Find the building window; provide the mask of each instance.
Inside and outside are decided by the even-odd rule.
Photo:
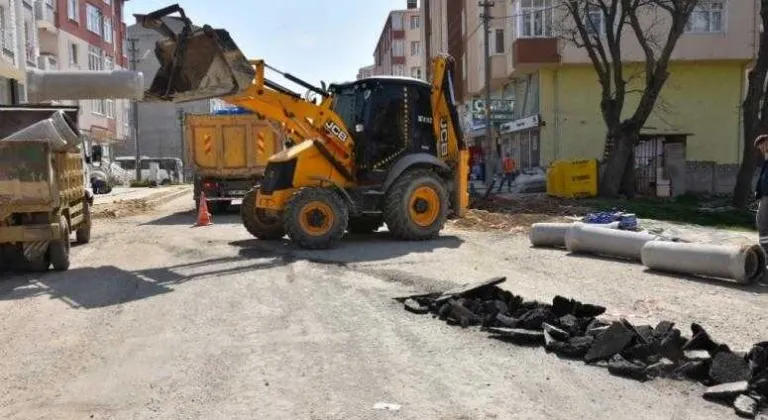
[[[89,46],[88,69],[91,70],[100,71],[104,69],[104,56],[102,51],[100,48],[93,46]]]
[[[28,21],[24,21],[24,36],[25,54],[26,60],[28,65],[34,67],[37,61],[35,55],[35,41],[32,23]]]
[[[591,36],[601,36],[605,35],[606,31],[606,27],[605,16],[602,10],[599,6],[590,4],[588,7],[586,19],[585,21],[587,33]]]
[[[78,0],[68,0],[67,3],[67,14],[69,19],[75,21],[75,22],[79,22]]]
[[[101,36],[103,32],[102,30],[103,18],[101,10],[90,4],[86,4],[87,18],[87,28],[88,30]]]
[[[552,0],[519,0],[518,6],[519,10],[518,17],[518,37],[552,37]]]
[[[125,36],[122,40],[122,56],[126,58],[128,57],[128,41],[126,37]]]
[[[399,57],[404,56],[404,41],[402,40],[395,40],[392,44],[392,55],[395,56]]]
[[[398,13],[394,13],[391,15],[392,23],[392,30],[396,31],[400,31],[403,30],[403,18],[402,14]]]
[[[420,17],[419,15],[415,15],[410,17],[410,29],[414,30],[415,29],[419,29],[420,27]]]
[[[104,32],[103,37],[105,41],[111,44],[113,41],[113,32],[111,20],[109,18],[105,18],[103,22],[103,30]]]
[[[8,23],[6,19],[6,12],[4,6],[0,6],[0,46],[4,51],[6,55],[13,56],[12,52],[13,48],[12,46],[13,42],[13,33],[10,29]]]
[[[495,29],[494,43],[492,52],[495,54],[504,54],[505,50],[505,46],[504,31],[503,29]]]
[[[114,99],[107,99],[104,101],[104,105],[106,116],[107,118],[111,119],[115,119],[116,108]]]
[[[78,58],[78,47],[76,44],[72,43],[70,46],[69,51],[69,55],[70,65],[75,66],[79,65]]]
[[[105,56],[104,59],[104,69],[108,71],[110,71],[114,70],[114,62],[113,58],[109,56]]]
[[[411,77],[419,79],[421,79],[421,68],[419,67],[411,67]]]
[[[416,56],[420,55],[421,51],[420,50],[420,41],[412,41],[411,44],[411,56]]]
[[[686,31],[692,33],[718,33],[725,32],[725,1],[721,0],[701,0],[692,13],[686,26]]]
[[[402,65],[393,65],[392,70],[393,68],[393,72],[392,72],[394,76],[404,76],[404,66]]]

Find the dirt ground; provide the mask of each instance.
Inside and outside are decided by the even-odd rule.
[[[703,324],[713,336],[739,350],[766,338],[768,287],[744,287],[727,282],[653,274],[636,264],[567,255],[565,251],[532,249],[526,236],[502,230],[468,230],[455,222],[439,240],[415,243],[393,242],[384,231],[368,237],[347,237],[337,250],[301,251],[285,241],[256,241],[245,232],[235,214],[214,217],[214,226],[192,228],[195,218],[191,197],[185,196],[133,217],[97,219],[92,244],[74,247],[72,269],[63,273],[6,276],[0,283],[0,414],[2,419],[176,419],[189,418],[212,419],[617,419],[631,413],[631,419],[736,419],[731,408],[703,401],[701,384],[660,380],[642,384],[610,375],[603,369],[560,359],[537,348],[523,348],[489,339],[480,330],[455,328],[432,318],[408,313],[392,297],[445,289],[460,283],[501,275],[508,277],[505,287],[528,298],[545,300],[559,294],[608,307],[607,317],[625,317],[637,324],[674,320],[684,329],[693,321]],[[401,405],[397,412],[373,408],[381,402]]]

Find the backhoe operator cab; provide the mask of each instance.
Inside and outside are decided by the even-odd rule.
[[[243,224],[250,233],[261,239],[276,239],[287,235],[301,247],[314,249],[331,248],[347,233],[371,233],[385,224],[392,235],[402,240],[422,240],[438,237],[450,212],[462,217],[468,203],[468,156],[458,123],[451,82],[452,60],[447,56],[434,57],[431,83],[405,77],[374,77],[347,83],[316,87],[287,73],[277,72],[285,78],[322,97],[317,103],[265,78],[265,68],[273,69],[260,60],[247,61],[226,31],[207,27],[195,30],[177,4],[146,15],[136,15],[137,21],[164,34],[168,38],[157,43],[156,54],[162,65],[145,97],[155,101],[181,102],[216,97],[253,111],[290,129],[294,145],[269,159],[263,180],[244,197],[241,212]],[[175,34],[164,25],[160,18],[178,11],[186,24],[181,33]]]

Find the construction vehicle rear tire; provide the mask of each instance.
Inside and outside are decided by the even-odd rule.
[[[426,169],[413,169],[401,175],[394,183],[386,193],[384,212],[384,216],[388,229],[395,238],[403,240],[426,240],[438,237],[445,224],[448,211],[448,192],[443,180],[433,171]]]
[[[65,216],[61,214],[59,222],[59,228],[62,236],[57,240],[51,241],[48,250],[52,266],[55,271],[67,271],[70,265],[70,231],[69,224]]]
[[[343,236],[347,229],[349,219],[347,206],[338,193],[331,189],[318,187],[300,189],[289,201],[286,206],[284,227],[293,242],[297,243],[300,247],[310,249],[326,249],[333,248]]]
[[[90,242],[92,226],[92,221],[90,205],[87,199],[83,199],[83,216],[82,227],[76,231],[76,237],[77,243],[82,244],[86,244]]]
[[[350,217],[348,223],[348,232],[352,234],[369,234],[378,230],[383,224],[383,217],[380,215],[362,215],[364,216]]]
[[[244,197],[241,206],[241,219],[244,226],[249,233],[255,237],[262,240],[276,240],[282,238],[285,234],[282,217],[265,214],[264,210],[256,209],[256,203],[257,189],[251,189]]]

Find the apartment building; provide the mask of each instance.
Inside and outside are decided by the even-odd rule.
[[[744,95],[746,72],[756,56],[758,29],[758,0],[702,0],[673,52],[669,78],[653,113],[643,129],[641,143],[636,150],[636,166],[638,170],[638,187],[641,193],[653,194],[652,185],[669,182],[674,195],[690,191],[725,192],[732,188],[742,151],[740,105]],[[558,0],[511,0],[497,3],[491,14],[505,19],[492,19],[490,35],[493,98],[514,99],[512,121],[495,123],[493,141],[489,141],[477,132],[474,137],[482,144],[496,150],[483,153],[499,156],[504,153],[511,153],[521,167],[545,166],[557,159],[603,159],[606,129],[599,109],[601,89],[586,50],[578,47],[561,35],[571,21],[557,5]],[[469,96],[481,99],[485,91],[482,41],[467,39]],[[641,74],[644,55],[634,36],[626,36],[622,48],[626,75]],[[467,27],[471,29],[479,23],[476,2],[467,1]],[[643,25],[654,23],[663,31],[665,23],[657,17],[643,16]],[[639,98],[639,94],[630,94],[625,105],[625,112],[633,110]],[[599,27],[604,27],[604,18],[598,10],[588,16]],[[641,88],[642,77],[634,77],[632,88]]]
[[[429,80],[431,76],[431,59],[440,54],[448,54],[456,61],[453,76],[453,84],[457,101],[464,101],[466,93],[467,58],[465,52],[466,21],[465,14],[465,7],[468,0],[422,0],[419,9],[422,24],[421,35],[423,47],[421,57],[422,66],[425,70],[425,79]]]
[[[374,75],[374,71],[375,65],[368,65],[370,66],[361,67],[358,71],[356,78],[358,80],[370,77]]]
[[[37,66],[39,50],[37,30],[38,23],[35,11],[35,3],[31,0],[0,0],[0,104],[10,104],[26,101],[26,70]]]
[[[373,75],[384,75],[405,76],[422,79],[426,79],[422,59],[421,15],[415,1],[408,1],[407,9],[391,11],[386,20],[374,53],[375,64],[373,70]]]

